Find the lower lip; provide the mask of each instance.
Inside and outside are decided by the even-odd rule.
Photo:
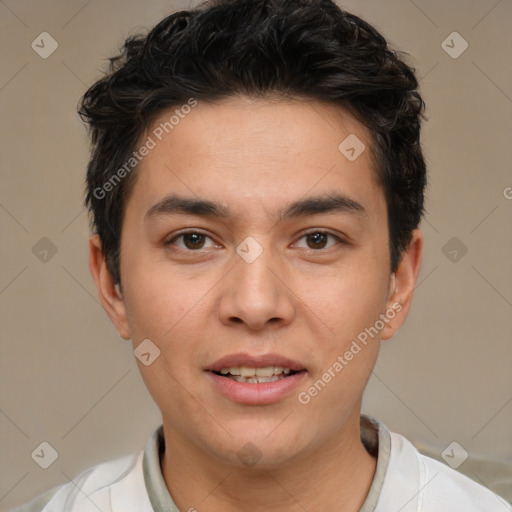
[[[261,405],[276,403],[285,397],[300,384],[307,372],[303,371],[294,374],[269,383],[242,383],[216,374],[210,371],[207,372],[217,389],[225,396],[231,400],[242,404]]]

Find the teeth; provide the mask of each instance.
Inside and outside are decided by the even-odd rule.
[[[256,376],[254,379],[259,383],[267,383],[272,382],[271,380],[272,376]],[[252,381],[247,381],[250,382]]]
[[[240,369],[240,375],[244,377],[251,377],[256,375],[256,368],[242,367]]]
[[[274,375],[272,376],[264,377],[254,376],[246,378],[241,376],[228,376],[233,380],[243,383],[252,383],[250,384],[259,383],[267,383],[274,382],[281,379],[285,378],[284,375],[278,376]]]
[[[291,369],[277,366],[271,366],[260,368],[252,368],[243,366],[241,367],[230,367],[221,369],[220,373],[238,382],[249,383],[265,383],[274,382],[283,378],[290,374]]]
[[[274,368],[272,367],[265,367],[263,368],[257,368],[256,371],[256,376],[261,377],[271,377],[274,373]]]
[[[230,374],[233,376],[252,377],[256,376],[261,377],[268,377],[275,376],[283,374],[287,375],[291,372],[290,368],[286,368],[277,366],[271,366],[259,368],[254,368],[242,366],[243,367],[235,367],[223,368],[219,371],[222,375],[226,375]]]

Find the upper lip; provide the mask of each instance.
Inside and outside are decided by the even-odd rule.
[[[212,364],[205,368],[206,371],[220,372],[224,368],[238,367],[261,368],[273,366],[288,368],[294,371],[298,371],[305,370],[305,366],[302,364],[289,358],[276,354],[271,353],[259,355],[252,355],[245,353],[237,353],[222,357]]]

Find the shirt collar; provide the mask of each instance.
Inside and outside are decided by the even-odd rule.
[[[381,492],[389,462],[391,449],[391,437],[388,428],[379,420],[370,416],[362,414],[360,418],[361,432],[361,440],[366,449],[372,456],[377,457],[377,463],[375,473],[367,496],[359,512],[374,512],[376,508]]]

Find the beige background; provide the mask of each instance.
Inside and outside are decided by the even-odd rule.
[[[120,340],[98,302],[88,267],[86,213],[82,207],[84,175],[89,144],[76,112],[77,101],[130,32],[150,27],[173,10],[190,5],[187,1],[122,1],[6,0],[0,3],[1,70],[0,87],[1,129],[1,158],[0,225],[2,229],[0,291],[2,341],[0,363],[2,380],[0,422],[2,449],[0,472],[0,510],[5,511],[56,484],[65,482],[90,465],[141,449],[160,417],[139,375],[129,343]],[[445,447],[456,440],[470,455],[458,469],[512,500],[512,376],[511,369],[512,254],[512,154],[511,150],[512,76],[510,63],[512,4],[509,0],[432,0],[349,0],[342,5],[376,25],[393,44],[409,53],[420,76],[430,119],[424,129],[424,146],[429,166],[428,215],[423,225],[426,241],[424,262],[413,309],[406,325],[394,339],[385,343],[365,396],[364,410],[382,419],[393,430],[408,436],[418,447],[438,458]],[[31,452],[45,440],[60,454],[54,464],[44,471],[31,459]],[[31,47],[31,42],[43,31],[50,33],[60,46],[48,59],[42,59]],[[455,30],[470,44],[467,50],[455,60],[440,45]],[[34,255],[31,248],[43,237],[50,239],[58,251],[45,264]],[[451,238],[456,236],[468,251],[459,261],[453,262],[442,251]]]

